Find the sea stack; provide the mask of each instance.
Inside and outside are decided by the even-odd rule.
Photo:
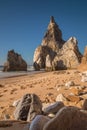
[[[66,41],[64,40],[63,40],[62,36],[62,32],[59,28],[59,27],[56,23],[53,16],[52,16],[50,20],[50,22],[48,26],[47,30],[40,46],[36,48],[35,52],[34,53],[34,57],[33,62],[34,60],[34,67],[36,71],[39,67],[39,70],[43,68],[45,68],[47,70],[57,70],[66,69],[70,68],[68,69],[76,68],[81,61],[82,56],[79,50],[78,46],[78,42],[76,38],[74,37],[68,38],[70,39]],[[48,58],[48,54],[49,56],[51,58]],[[49,62],[50,64],[48,67]]]
[[[14,50],[10,50],[9,52],[8,50],[7,59],[6,64],[5,62],[4,67],[3,71],[27,71],[27,64],[23,58],[22,58],[20,54],[17,53],[16,54]]]

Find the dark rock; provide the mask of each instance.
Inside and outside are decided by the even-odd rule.
[[[47,122],[43,129],[44,130],[87,130],[87,112],[83,111],[78,108],[74,107],[65,107],[59,110],[59,111],[54,118]]]
[[[4,65],[4,67],[3,71],[27,71],[27,64],[21,56],[22,55],[18,55],[20,54],[14,52],[14,50],[10,50],[9,52],[8,50],[7,61]]]
[[[18,104],[14,113],[14,116],[16,120],[22,120],[26,121],[27,119],[28,114],[29,112],[31,100],[31,94],[27,94],[25,95],[24,95]]]
[[[35,61],[33,65],[35,70],[37,71],[41,70],[40,69],[39,63],[38,65]]]
[[[25,120],[31,121],[37,114],[41,114],[42,112],[42,105],[40,100],[38,96],[34,94],[27,94],[25,95],[24,95],[18,104],[14,113],[14,116],[16,120],[22,120],[27,121]]]

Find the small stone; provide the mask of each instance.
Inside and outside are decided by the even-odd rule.
[[[56,99],[56,101],[63,101],[61,102],[66,101],[66,98],[62,95],[64,94],[59,94]]]
[[[86,76],[82,76],[81,82],[87,82],[87,77]]]
[[[20,99],[15,101],[14,101],[12,105],[12,106],[17,107],[17,106],[20,101]]]
[[[55,117],[55,114],[51,113],[48,115],[48,117],[53,118]]]
[[[74,86],[76,84],[72,81],[70,81],[66,83],[65,86],[67,87]]]
[[[65,98],[69,101],[74,102],[79,102],[80,101],[80,97],[78,96],[73,95],[75,94],[70,94]]]

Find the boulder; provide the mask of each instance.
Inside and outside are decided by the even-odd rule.
[[[27,121],[25,120],[31,121],[37,114],[41,114],[42,112],[42,105],[40,100],[38,96],[34,94],[27,94],[25,95],[24,95],[18,104],[14,113],[14,116],[16,120],[22,120]]]
[[[60,101],[59,101],[57,102],[56,102],[53,104],[43,109],[44,114],[48,114],[53,113],[54,114],[58,112],[63,106],[64,108],[64,103]]]
[[[57,70],[66,69],[71,68],[69,69],[75,68],[80,64],[82,56],[78,48],[78,43],[76,38],[75,37],[71,37],[68,41],[65,42],[62,38],[62,32],[59,28],[59,27],[56,23],[53,16],[52,16],[47,30],[40,46],[36,48],[35,52],[34,53],[34,63],[37,63],[39,65],[40,69],[43,68],[45,68],[47,70]]]
[[[30,109],[28,114],[27,121],[31,121],[38,115],[42,114],[42,104],[38,96],[34,94],[31,94],[31,100]]]
[[[83,110],[78,109],[80,108],[74,107],[62,107],[64,108],[60,109],[56,115],[56,116],[46,123],[43,129],[44,130],[87,130],[87,112]]]
[[[26,121],[27,119],[28,114],[29,112],[31,100],[31,95],[29,94],[25,94],[27,95],[24,95],[18,104],[14,113],[14,116],[16,120],[22,120]]]
[[[8,50],[7,61],[4,65],[4,67],[3,71],[27,71],[27,64],[21,56],[21,54],[20,56],[17,52],[16,54],[14,50],[10,50],[9,52]]]
[[[51,119],[47,117],[42,115],[37,115],[33,121],[31,122],[30,129],[28,130],[43,130],[44,125]]]

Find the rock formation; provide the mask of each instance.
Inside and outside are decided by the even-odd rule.
[[[27,121],[25,120],[30,121],[34,119],[36,115],[38,115],[42,113],[42,104],[38,96],[34,94],[28,94],[24,95],[18,104],[14,113],[14,116],[16,120],[22,120]]]
[[[52,15],[49,25],[48,24],[48,28],[47,31],[44,37],[40,46],[36,48],[34,55],[34,67],[36,71],[38,67],[39,69],[44,68],[47,70],[54,70],[63,69],[72,68],[76,68],[79,63],[81,62],[81,58],[82,56],[80,52],[79,51],[78,47],[78,43],[75,37],[71,37],[68,41],[65,42],[62,38],[62,33],[55,21]]]
[[[57,52],[63,45],[64,44],[64,40],[62,38],[62,33],[55,21],[53,16],[52,16],[49,24],[48,27],[47,31],[42,41],[42,45],[45,46],[47,46],[52,49],[52,50]]]
[[[7,61],[4,65],[4,67],[3,71],[27,71],[27,64],[23,59],[21,56],[22,55],[18,55],[20,54],[14,52],[14,50],[10,50],[9,52],[8,50]]]
[[[84,53],[82,58],[81,63],[78,67],[79,70],[83,70],[83,71],[87,70],[87,45],[84,50]]]
[[[83,55],[81,63],[83,64],[87,64],[87,46],[86,46],[84,51],[84,55]]]
[[[76,68],[79,64],[81,60],[81,55],[78,49],[77,43],[78,45],[78,43],[75,37],[71,37],[67,42],[65,42],[62,48],[57,54],[54,58],[52,62],[54,62],[52,64],[54,65],[52,65],[54,70],[63,69],[72,68]]]
[[[43,130],[44,125],[50,120],[48,117],[41,115],[37,115],[33,121],[32,122],[30,126],[29,130]]]

